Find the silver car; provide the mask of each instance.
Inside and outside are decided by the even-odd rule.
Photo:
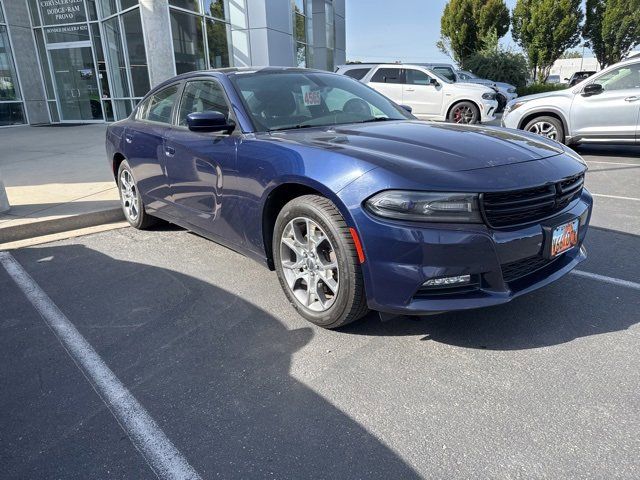
[[[622,143],[629,144],[640,143],[640,58],[633,58],[613,65],[568,89],[521,97],[510,102],[505,109],[501,124],[506,127],[521,129],[539,134],[566,144],[585,143]]]

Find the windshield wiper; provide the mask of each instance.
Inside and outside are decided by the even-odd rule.
[[[297,125],[282,127],[275,128],[268,130],[271,131],[277,131],[293,129],[297,129],[310,128],[314,126],[315,125],[305,124],[297,124]]]
[[[358,123],[367,123],[385,121],[400,120],[402,119],[394,119],[387,117],[375,117],[370,119],[369,119],[359,122],[355,122]]]

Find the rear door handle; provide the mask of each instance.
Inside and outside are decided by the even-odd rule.
[[[174,156],[175,154],[175,148],[170,146],[165,146],[165,152],[167,156]]]
[[[129,134],[125,134],[125,141],[130,144],[132,143],[133,139],[133,135]]]
[[[415,90],[415,88],[405,88],[405,91],[412,92],[416,91]]]
[[[624,99],[624,100],[628,102],[632,102],[640,100],[640,97],[638,96],[631,96]]]

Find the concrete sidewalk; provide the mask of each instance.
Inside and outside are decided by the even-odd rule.
[[[117,188],[105,157],[104,144],[106,125],[98,125],[22,127],[0,129],[0,178],[5,186],[11,210],[0,214],[0,248],[5,248],[8,243],[83,228],[123,221]]]

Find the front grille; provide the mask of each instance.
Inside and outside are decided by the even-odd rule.
[[[584,182],[584,174],[582,173],[556,183],[527,189],[504,192],[497,192],[485,193],[481,195],[481,207],[486,223],[492,228],[505,228],[535,222],[554,215],[562,210],[572,201],[579,197],[582,191]]]
[[[540,255],[537,255],[502,265],[502,273],[504,281],[508,283],[514,281],[530,274],[545,267],[554,261],[556,259],[547,259]]]

